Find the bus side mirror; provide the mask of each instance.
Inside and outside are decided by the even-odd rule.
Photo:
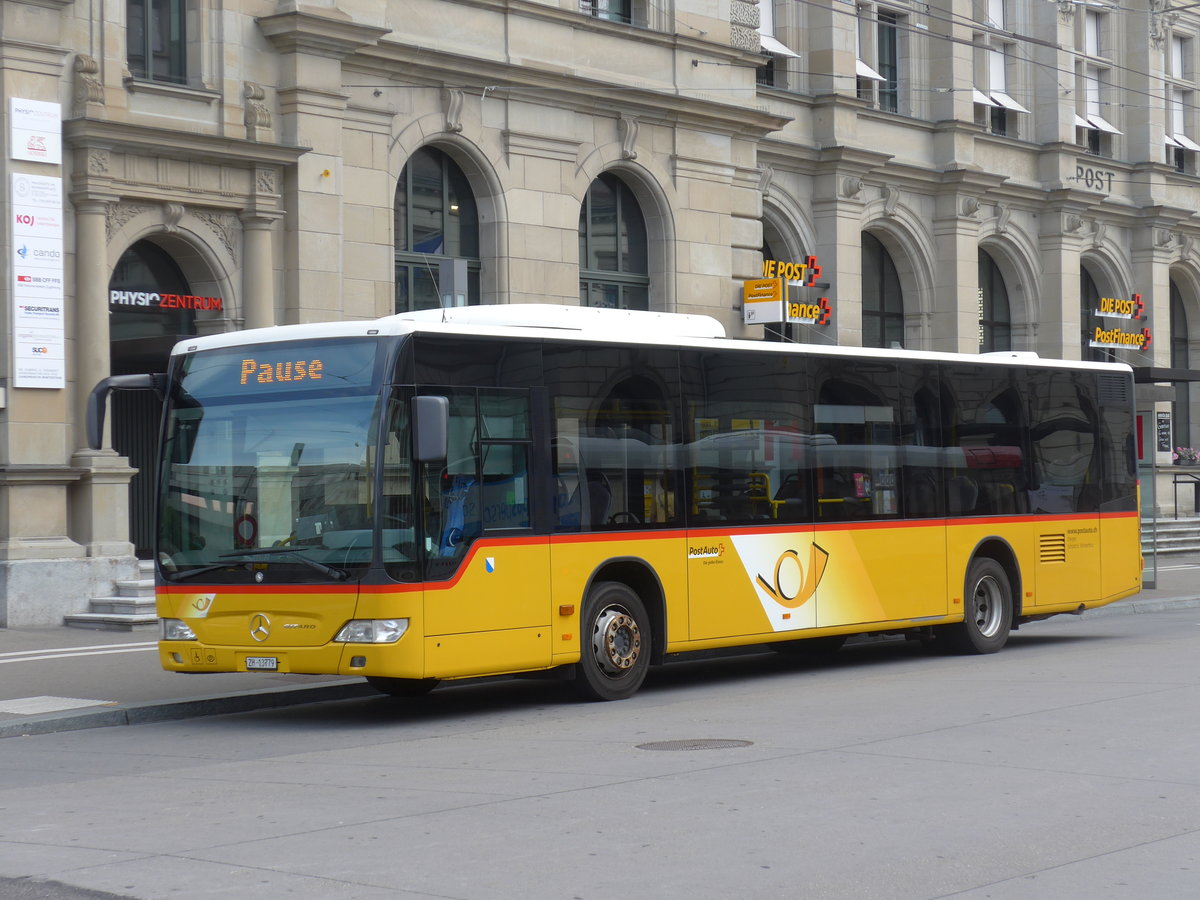
[[[122,389],[155,390],[161,399],[164,395],[166,380],[166,374],[136,374],[109,377],[101,380],[90,393],[86,409],[86,435],[89,447],[94,450],[102,450],[104,421],[108,394],[113,390]]]
[[[414,456],[416,462],[429,463],[445,461],[448,453],[448,398],[441,396],[418,396],[413,398],[414,442]]]

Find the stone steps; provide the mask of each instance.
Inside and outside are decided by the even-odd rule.
[[[90,601],[88,612],[73,614],[64,617],[64,624],[71,627],[123,632],[154,629],[158,627],[152,562],[142,561],[139,565],[139,578],[119,581],[114,584],[114,595],[94,598]]]
[[[1192,552],[1200,552],[1200,518],[1176,519],[1165,519],[1161,518],[1152,523],[1142,523],[1141,541],[1143,553],[1148,553],[1153,550],[1160,554]],[[1152,530],[1156,534],[1155,541],[1151,542]]]

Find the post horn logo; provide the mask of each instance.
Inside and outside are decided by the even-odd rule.
[[[810,547],[808,570],[801,564],[799,552],[793,549],[785,550],[776,561],[772,582],[759,573],[757,582],[775,602],[788,609],[797,609],[812,598],[823,575],[828,561],[828,552],[813,542]]]

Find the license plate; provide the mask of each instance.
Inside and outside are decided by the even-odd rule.
[[[274,671],[278,669],[278,658],[272,657],[246,657],[246,666],[247,670],[267,670]]]

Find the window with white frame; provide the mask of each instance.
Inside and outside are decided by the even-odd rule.
[[[787,60],[800,56],[776,37],[775,13],[773,0],[760,0],[759,7],[760,16],[759,29],[760,48],[766,59],[765,63],[758,68],[757,83],[761,86],[787,88]]]
[[[870,3],[858,5],[858,27],[856,31],[856,69],[858,97],[885,111],[898,112],[900,108],[901,35],[906,24],[905,17],[892,9]]]
[[[1198,170],[1197,155],[1200,150],[1200,145],[1194,138],[1200,136],[1195,130],[1194,97],[1191,82],[1191,60],[1192,40],[1184,35],[1173,35],[1170,44],[1169,78],[1165,87],[1166,97],[1166,118],[1164,136],[1166,160],[1178,171],[1194,173]]]
[[[1075,118],[1077,141],[1091,153],[1103,156],[1113,156],[1113,137],[1123,134],[1112,122],[1113,114],[1109,100],[1111,71],[1106,58],[1108,51],[1106,46],[1108,19],[1107,14],[1087,9],[1080,23],[1082,33],[1077,35],[1077,46],[1081,47],[1086,58],[1077,63],[1077,82],[1082,88],[1076,94],[1082,98],[1082,108],[1077,107]]]
[[[1014,98],[1011,83],[1017,55],[1015,46],[1004,40],[1007,24],[1005,0],[987,0],[983,24],[994,30],[974,35],[976,52],[974,97],[977,122],[996,134],[1015,136],[1020,132],[1020,115],[1029,115],[1029,110]]]
[[[1191,58],[1192,52],[1192,40],[1188,37],[1181,35],[1173,35],[1171,41],[1170,74],[1174,79],[1182,81],[1192,81],[1192,72]]]

